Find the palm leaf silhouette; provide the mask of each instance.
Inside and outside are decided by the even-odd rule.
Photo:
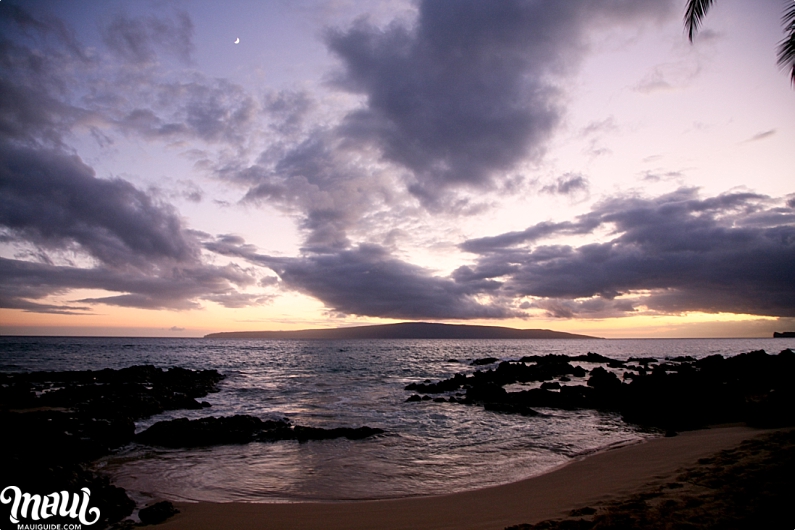
[[[703,19],[713,2],[713,0],[689,0],[686,8],[685,17],[685,24],[690,42],[692,42],[696,32],[702,23]]]
[[[778,64],[784,68],[789,68],[791,81],[795,86],[795,2],[787,9],[782,17],[782,23],[787,36],[779,43],[778,50]]]
[[[777,51],[777,59],[778,63],[781,67],[789,70],[791,82],[795,85],[795,1],[785,12],[782,17],[782,24],[786,35],[784,39],[779,43]],[[685,12],[684,21],[685,26],[690,42],[692,42],[707,12],[713,3],[713,0],[688,0]]]

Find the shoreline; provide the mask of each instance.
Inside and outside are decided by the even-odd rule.
[[[656,438],[583,456],[540,475],[512,483],[445,495],[362,501],[274,503],[238,503],[180,502],[174,503],[181,512],[159,526],[165,530],[233,528],[241,530],[268,529],[363,529],[378,528],[386,530],[409,529],[458,529],[487,530],[563,517],[573,510],[631,494],[644,486],[670,478],[685,466],[696,464],[699,459],[736,446],[746,440],[775,431],[738,425],[730,425],[685,432],[671,438]]]

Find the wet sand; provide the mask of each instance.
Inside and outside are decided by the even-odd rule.
[[[574,509],[610,501],[630,495],[651,484],[672,480],[682,468],[698,464],[698,460],[737,446],[744,441],[771,432],[742,426],[722,426],[702,430],[686,432],[674,437],[656,439],[584,457],[542,475],[511,484],[446,495],[387,500],[329,503],[174,503],[181,512],[158,527],[164,530],[189,530],[320,529],[334,530],[377,529],[391,530],[396,529],[503,529],[508,526],[565,517]]]

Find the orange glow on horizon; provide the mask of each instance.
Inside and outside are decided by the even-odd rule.
[[[52,335],[200,337],[210,333],[225,331],[260,331],[327,328],[394,323],[406,320],[358,317],[334,318],[327,313],[319,302],[299,295],[291,295],[282,303],[254,308],[225,308],[209,302],[201,309],[179,311],[169,310],[147,310],[106,306],[97,306],[94,313],[83,315],[70,315],[33,313],[10,309],[0,309],[0,335]],[[795,326],[793,320],[749,315],[692,313],[687,315],[637,316],[596,320],[580,319],[552,319],[548,318],[458,321],[427,320],[459,324],[502,326],[526,329],[544,329],[609,338],[652,338],[771,337],[773,331],[787,330]]]

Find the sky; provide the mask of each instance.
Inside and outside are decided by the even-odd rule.
[[[723,0],[716,2],[692,44],[683,30],[684,0],[444,0],[152,1],[4,0],[0,1],[0,334],[191,337],[219,331],[300,329],[420,321],[551,329],[607,337],[766,337],[795,326],[795,89],[775,61],[787,0]]]

